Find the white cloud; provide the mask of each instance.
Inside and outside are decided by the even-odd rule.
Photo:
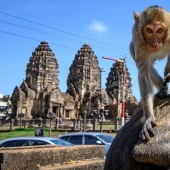
[[[107,31],[107,27],[101,22],[97,21],[94,19],[93,18],[92,22],[89,27],[91,30],[99,32],[103,32]]]

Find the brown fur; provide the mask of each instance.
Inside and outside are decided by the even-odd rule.
[[[139,72],[138,76],[141,98],[142,102],[145,116],[145,120],[146,119],[141,132],[140,134],[140,138],[149,140],[149,133],[154,134],[152,127],[156,125],[155,119],[153,111],[153,98],[154,94],[153,87],[154,85],[158,90],[158,96],[163,96],[164,93],[167,93],[167,85],[163,86],[164,80],[157,72],[154,67],[154,64],[155,60],[159,59],[163,59],[164,57],[168,55],[168,60],[167,64],[165,68],[165,77],[169,72],[170,74],[170,14],[162,8],[158,6],[151,6],[143,11],[141,14],[135,13],[134,14],[135,23],[133,27],[133,30],[132,41],[130,45],[130,51],[132,56],[136,63]],[[154,52],[149,51],[147,47],[147,41],[144,34],[143,35],[142,29],[148,24],[154,24],[155,22],[159,22],[167,26],[167,31],[161,41],[162,45],[160,49],[158,51]],[[170,76],[167,78],[170,79]]]

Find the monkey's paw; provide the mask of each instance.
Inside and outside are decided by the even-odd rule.
[[[164,80],[163,85],[166,86],[168,85],[166,84],[170,82],[170,73],[168,73],[164,78]]]
[[[168,94],[168,90],[164,89],[162,89],[154,95],[154,99],[163,98],[165,98]]]
[[[150,136],[154,136],[155,134],[154,129],[153,131],[153,127],[157,126],[156,125],[155,118],[154,117],[150,117],[150,118],[146,120],[139,135],[139,138],[143,140],[149,140],[150,138]]]

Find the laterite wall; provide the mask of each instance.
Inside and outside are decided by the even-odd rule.
[[[39,170],[41,166],[44,166],[54,164],[65,164],[63,163],[68,162],[71,160],[78,161],[82,160],[86,160],[94,158],[99,158],[103,159],[104,157],[104,147],[102,146],[94,145],[86,146],[88,145],[66,147],[58,146],[47,145],[45,146],[40,146],[28,147],[30,146],[11,148],[1,148],[0,150],[0,154],[4,156],[4,161],[1,165],[1,170]]]

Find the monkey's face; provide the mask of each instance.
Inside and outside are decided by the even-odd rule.
[[[156,52],[162,47],[164,39],[165,39],[167,31],[167,26],[164,24],[160,22],[156,22],[152,24],[148,24],[142,29],[142,33],[146,41],[146,43],[147,47],[150,52]]]

